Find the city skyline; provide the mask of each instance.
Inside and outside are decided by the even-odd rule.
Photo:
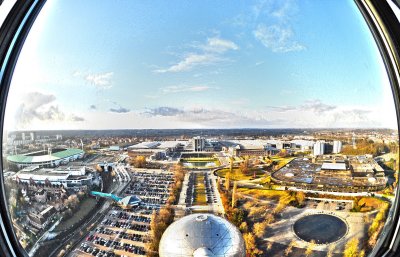
[[[46,4],[26,41],[16,68],[10,91],[6,115],[7,130],[76,129],[94,129],[253,128],[393,128],[397,126],[394,106],[386,73],[379,52],[369,31],[355,4],[350,1],[338,3],[316,3],[293,1],[269,1],[239,2],[234,4],[199,2],[188,4],[175,2],[150,4],[146,3],[122,2],[117,6],[100,0],[91,8],[87,3],[54,1]]]

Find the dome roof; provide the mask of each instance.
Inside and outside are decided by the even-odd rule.
[[[184,217],[170,225],[164,233],[160,242],[159,253],[160,257],[245,257],[245,246],[243,238],[239,230],[232,224],[223,218],[210,214],[193,214]]]

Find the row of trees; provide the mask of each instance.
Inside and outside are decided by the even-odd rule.
[[[167,201],[167,204],[176,204],[180,194],[182,188],[183,182],[186,172],[186,171],[182,165],[183,164],[175,164],[171,169],[171,170],[174,174],[174,184],[172,185],[169,197]]]
[[[343,148],[341,153],[347,155],[359,155],[370,154],[376,156],[381,154],[382,153],[387,153],[391,151],[395,151],[396,147],[382,143],[374,143],[373,141],[362,140],[357,141],[355,150],[352,145],[345,145]]]
[[[368,235],[369,237],[368,244],[367,244],[369,249],[372,249],[375,245],[377,241],[379,235],[383,228],[386,218],[388,210],[390,205],[386,202],[385,204],[380,210],[375,217],[371,225],[368,230]]]
[[[154,211],[153,212],[151,219],[150,226],[150,241],[147,248],[147,256],[150,257],[159,257],[158,253],[159,245],[161,238],[164,232],[171,223],[173,222],[174,218],[174,212],[173,208],[169,205],[167,205],[159,210],[158,212]]]
[[[181,164],[177,164],[170,168],[174,175],[174,182],[170,190],[170,194],[167,200],[167,205],[159,210],[158,212],[154,211],[152,215],[150,226],[150,241],[147,247],[147,257],[159,257],[158,253],[159,245],[162,235],[169,225],[173,222],[175,213],[172,205],[175,204],[179,197],[186,171]]]
[[[343,253],[343,257],[365,257],[365,250],[359,248],[359,241],[357,238],[353,238],[346,243],[345,248]]]

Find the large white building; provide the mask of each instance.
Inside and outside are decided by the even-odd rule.
[[[342,150],[342,142],[340,141],[335,140],[333,143],[333,148],[332,153],[340,153]]]
[[[34,184],[51,185],[62,185],[66,188],[77,188],[88,185],[92,185],[93,178],[92,174],[87,174],[85,166],[65,166],[54,169],[45,168],[41,168],[38,166],[31,166],[23,169],[14,175],[12,178],[18,182]]]
[[[205,147],[206,141],[204,137],[198,137],[200,136],[192,138],[192,142],[193,146],[195,152],[200,152],[204,151]]]
[[[313,155],[316,156],[322,155],[324,154],[325,146],[325,142],[323,141],[316,141],[313,148]]]

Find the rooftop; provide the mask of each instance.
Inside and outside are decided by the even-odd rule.
[[[346,164],[344,163],[323,163],[321,169],[322,170],[346,170]]]
[[[46,154],[40,155],[36,155],[36,151],[34,156],[32,153],[31,153],[7,156],[7,160],[11,162],[18,163],[37,163],[53,161],[66,158],[75,155],[80,154],[84,154],[84,150],[72,148],[68,148],[63,150],[55,152],[50,155]]]

